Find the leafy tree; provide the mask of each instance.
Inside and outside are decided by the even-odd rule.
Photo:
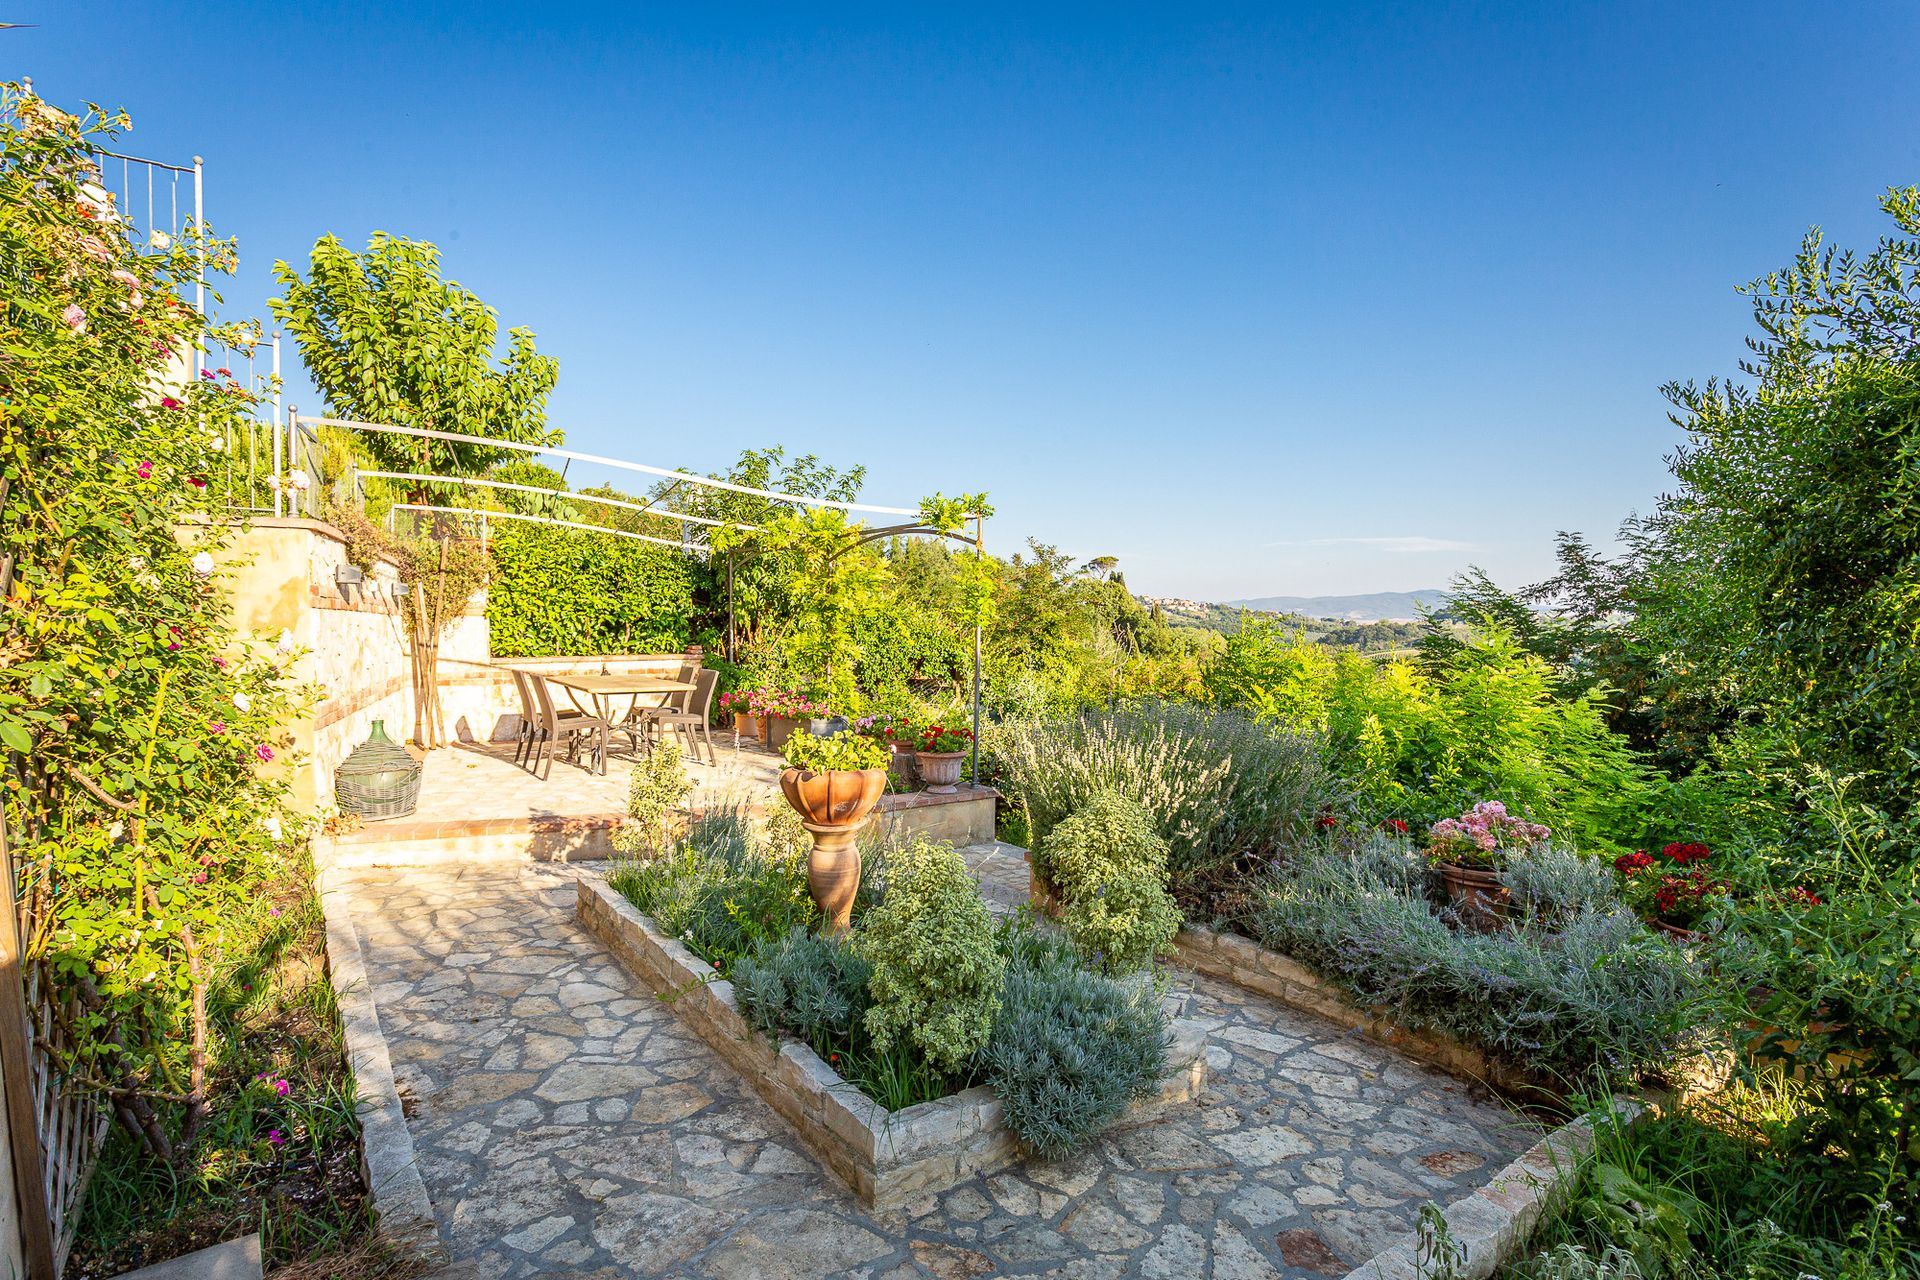
[[[270,302],[273,313],[294,335],[307,368],[333,414],[360,421],[418,427],[527,444],[558,444],[561,433],[545,427],[545,405],[557,378],[557,360],[537,354],[531,329],[509,329],[507,358],[496,366],[497,313],[455,282],[441,279],[439,250],[434,245],[375,232],[365,253],[354,253],[329,234],[315,242],[306,279],[285,261],[276,261],[273,274],[285,293]],[[356,446],[381,469],[443,475],[479,475],[509,455],[507,450],[396,435],[364,434]],[[408,491],[411,501],[427,501],[435,487],[417,483]]]
[[[1680,487],[1661,501],[1647,528],[1657,543],[1638,624],[1647,642],[1672,655],[1684,688],[1737,714],[1774,719],[1834,772],[1861,776],[1860,799],[1900,822],[1912,822],[1920,783],[1920,186],[1889,191],[1880,203],[1898,229],[1863,258],[1825,247],[1817,230],[1808,234],[1793,265],[1747,286],[1759,331],[1741,368],[1753,383],[1671,384],[1666,390],[1689,441],[1670,460]],[[1901,843],[1897,858],[1912,860],[1911,844]]]

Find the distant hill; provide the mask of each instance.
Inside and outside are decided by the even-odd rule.
[[[1434,608],[1443,604],[1449,597],[1443,589],[1424,589],[1410,592],[1382,592],[1345,596],[1301,597],[1284,596],[1249,599],[1227,602],[1229,607],[1359,622],[1417,619],[1421,607]]]

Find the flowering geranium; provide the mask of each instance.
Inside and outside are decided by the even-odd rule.
[[[1549,828],[1509,814],[1502,801],[1484,801],[1463,812],[1458,818],[1441,819],[1430,827],[1427,854],[1433,862],[1488,868],[1499,866],[1505,852],[1529,847],[1547,839],[1552,834]]]
[[[1708,864],[1712,853],[1704,844],[1674,842],[1663,847],[1661,854],[1679,870],[1664,869],[1659,860],[1643,849],[1615,858],[1613,866],[1621,878],[1621,898],[1645,918],[1677,928],[1689,928],[1698,923],[1715,898],[1726,893],[1727,883],[1712,876]]]
[[[973,744],[973,735],[969,730],[949,728],[934,723],[919,730],[918,750],[929,754],[965,752]]]

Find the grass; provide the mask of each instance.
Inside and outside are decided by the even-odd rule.
[[[399,1277],[415,1271],[372,1241],[372,1220],[360,1173],[354,1087],[347,1068],[334,992],[325,972],[324,919],[303,859],[253,895],[247,915],[232,922],[226,962],[209,993],[210,1049],[209,1114],[196,1144],[175,1167],[149,1160],[116,1126],[95,1167],[66,1276],[74,1280],[113,1275],[258,1230],[268,1265],[293,1264],[301,1276]]]
[[[1529,1257],[1506,1268],[1503,1280],[1736,1280],[1907,1280],[1920,1274],[1920,1233],[1912,1217],[1920,1207],[1891,1203],[1883,1186],[1859,1184],[1839,1193],[1809,1194],[1809,1186],[1832,1172],[1808,1164],[1823,1157],[1790,1154],[1783,1143],[1787,1131],[1813,1101],[1805,1088],[1773,1072],[1738,1081],[1723,1092],[1625,1127],[1603,1112],[1597,1121],[1595,1152],[1581,1167],[1566,1209],[1543,1228]]]

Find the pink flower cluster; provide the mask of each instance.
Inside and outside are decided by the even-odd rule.
[[[1551,833],[1550,828],[1510,815],[1501,801],[1487,801],[1477,804],[1456,818],[1441,819],[1430,828],[1429,852],[1436,856],[1464,853],[1491,854],[1500,849],[1523,848],[1547,839]]]

